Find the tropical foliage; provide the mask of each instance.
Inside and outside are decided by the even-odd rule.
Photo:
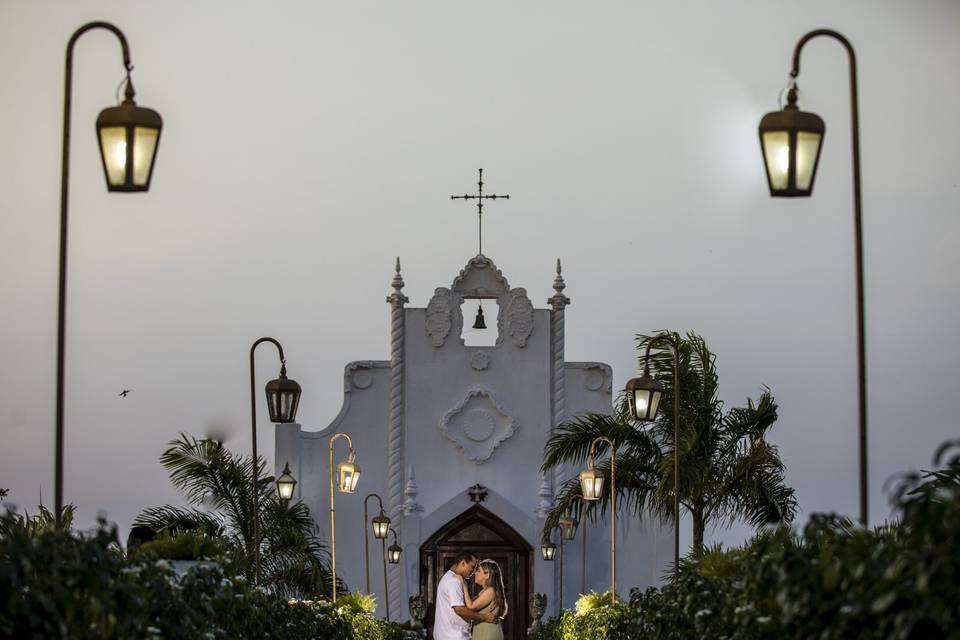
[[[871,531],[854,525],[849,519],[832,515],[815,515],[800,533],[783,526],[762,532],[742,548],[727,550],[713,548],[683,559],[678,580],[660,589],[633,590],[628,605],[600,604],[584,616],[568,611],[544,625],[535,640],[559,640],[660,638],[691,639],[708,638],[769,639],[779,638],[858,639],[866,640],[960,638],[960,553],[960,440],[941,448],[934,460],[945,467],[921,474],[903,475],[892,496],[900,521]]]
[[[276,494],[273,477],[265,475],[265,463],[261,458],[257,462],[257,490],[259,494],[259,513],[253,515],[252,494],[252,458],[236,456],[214,439],[199,439],[182,434],[161,456],[160,462],[169,472],[172,483],[182,491],[189,505],[187,508],[167,505],[145,509],[135,520],[135,526],[147,527],[155,532],[175,536],[186,532],[197,533],[221,539],[227,555],[239,574],[252,581],[254,570],[253,519],[259,517],[260,585],[283,596],[313,599],[330,594],[330,577],[328,556],[306,505],[301,502],[283,502]]]
[[[23,520],[8,512],[0,517],[0,640],[32,640],[116,640],[162,638],[188,640],[396,640],[405,636],[400,626],[375,620],[363,611],[332,605],[326,601],[292,602],[275,593],[252,587],[247,581],[214,564],[192,569],[177,579],[169,562],[158,560],[149,551],[125,558],[119,544],[116,531],[102,522],[96,531],[85,535],[69,530],[30,531]]]
[[[756,401],[748,398],[745,406],[726,410],[718,395],[719,384],[716,360],[703,338],[691,332],[684,337],[676,333],[664,332],[637,336],[637,349],[643,351],[650,345],[669,348],[668,337],[678,345],[679,407],[679,439],[674,445],[674,359],[672,349],[652,349],[649,364],[652,375],[665,385],[658,416],[652,424],[634,423],[622,401],[613,415],[585,414],[559,426],[546,444],[542,469],[546,471],[562,465],[585,466],[593,439],[604,435],[617,445],[617,505],[639,514],[653,513],[665,521],[673,520],[675,458],[679,457],[679,492],[681,508],[692,516],[694,549],[702,549],[706,525],[728,524],[741,519],[757,526],[791,521],[797,509],[793,491],[784,482],[784,467],[776,447],[766,439],[777,418],[777,404],[767,388]],[[593,518],[609,509],[609,493],[596,502],[584,503],[576,476],[561,487],[555,507],[545,522],[544,531],[549,531],[566,512]],[[609,459],[598,466],[609,482]],[[602,441],[597,448],[597,456],[603,455],[607,447]]]

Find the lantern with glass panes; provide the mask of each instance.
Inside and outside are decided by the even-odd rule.
[[[393,535],[393,543],[386,549],[387,561],[391,564],[399,564],[402,553],[402,549],[398,544],[396,532],[393,528],[389,528],[389,532]]]
[[[812,190],[825,129],[824,121],[816,114],[800,111],[797,105],[797,87],[792,83],[788,90],[788,103],[782,110],[765,114],[759,126],[759,133],[769,187],[771,195],[777,197],[809,196]]]
[[[626,385],[626,397],[631,416],[636,420],[643,421],[652,421],[656,416],[664,387],[660,382],[651,377],[649,367],[645,366],[643,377],[629,379]]]
[[[271,422],[283,424],[295,422],[295,420],[301,394],[301,387],[297,382],[287,377],[286,366],[282,363],[279,377],[268,382],[265,387],[268,409]]]
[[[544,540],[541,545],[541,553],[543,560],[548,561],[553,561],[557,550],[557,546],[549,540]]]
[[[575,538],[578,526],[578,520],[572,516],[569,515],[559,520],[559,526],[561,534],[561,538],[564,540],[572,540]]]
[[[347,461],[339,463],[337,466],[338,486],[339,490],[344,493],[354,493],[358,484],[361,473],[361,467],[354,462],[355,458],[355,453],[351,447]]]
[[[276,480],[277,489],[279,498],[284,501],[288,501],[293,497],[295,487],[297,482],[291,474],[288,463],[286,462],[282,473]]]
[[[115,192],[131,192],[148,191],[162,127],[162,120],[159,114],[152,109],[138,106],[134,100],[135,92],[128,72],[126,80],[125,100],[118,106],[106,108],[99,114],[96,125],[101,155],[108,191]]]

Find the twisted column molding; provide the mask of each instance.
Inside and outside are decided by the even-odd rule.
[[[552,372],[551,376],[552,386],[551,390],[552,410],[551,435],[564,418],[565,406],[565,308],[572,301],[562,293],[566,287],[562,274],[561,262],[558,257],[556,265],[556,275],[553,285],[555,294],[546,301],[551,307],[551,342]],[[555,466],[552,479],[554,491],[560,482],[561,470]]]
[[[396,260],[395,273],[392,282],[393,293],[385,300],[391,305],[391,344],[388,451],[388,499],[390,516],[399,528],[401,510],[403,499],[403,458],[404,412],[403,368],[404,360],[404,304],[410,300],[402,293],[403,284],[399,256]],[[400,572],[400,564],[388,564],[389,606],[396,611],[401,611],[400,596],[401,577]]]

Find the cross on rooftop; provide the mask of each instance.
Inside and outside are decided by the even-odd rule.
[[[457,196],[453,195],[449,197],[453,200],[456,199],[462,199],[466,200],[473,199],[477,199],[478,215],[478,236],[479,252],[482,256],[482,221],[483,201],[486,199],[494,200],[501,199],[509,199],[510,195],[483,194],[483,169],[479,168],[478,194],[466,194]]]

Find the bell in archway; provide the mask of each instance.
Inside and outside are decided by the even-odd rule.
[[[487,327],[485,323],[482,306],[478,304],[478,310],[475,321],[473,325],[473,329],[486,329]]]

